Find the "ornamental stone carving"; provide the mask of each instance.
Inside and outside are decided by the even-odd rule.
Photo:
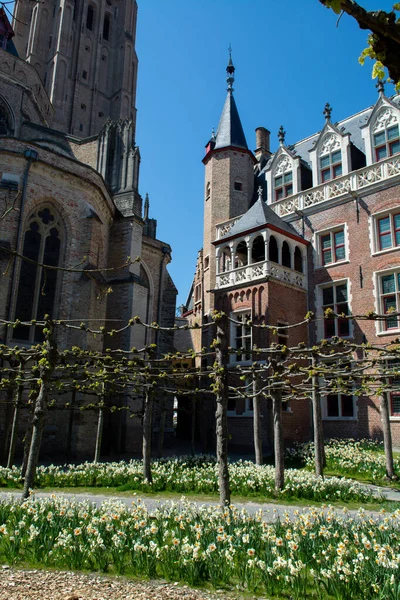
[[[292,170],[292,162],[288,156],[284,155],[279,159],[275,172],[275,176],[280,175],[288,171]]]
[[[340,149],[341,146],[339,136],[332,133],[329,133],[323,138],[319,154],[320,156],[331,153],[336,150]]]
[[[394,111],[389,107],[384,107],[378,112],[373,129],[374,133],[385,129],[397,123],[398,122],[398,118]]]

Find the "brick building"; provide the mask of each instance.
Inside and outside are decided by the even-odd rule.
[[[135,46],[137,5],[135,0],[75,0],[32,2],[21,0],[15,4],[14,31],[2,9],[0,18],[0,247],[0,318],[7,320],[41,319],[46,313],[58,318],[96,323],[105,318],[115,327],[136,315],[146,321],[174,325],[176,289],[166,269],[171,257],[171,246],[156,238],[156,219],[150,218],[148,196],[143,205],[139,189],[140,151],[135,141],[137,60]],[[125,411],[109,417],[104,436],[104,453],[135,452],[140,446],[141,418],[128,419]],[[74,417],[71,453],[76,456],[93,455],[95,420],[93,414],[79,412]],[[127,349],[156,341],[161,352],[171,350],[171,339],[163,333],[156,334],[138,326],[112,338],[112,344]],[[44,452],[65,453],[67,422],[64,413],[53,411],[45,433]],[[12,331],[0,327],[0,343],[29,345],[40,339],[40,328],[20,326]],[[44,264],[70,267],[78,265],[99,271],[91,277],[72,271],[47,273],[44,294],[42,267],[10,256],[10,249]],[[75,344],[101,351],[103,342],[70,330],[59,333],[58,343],[65,347]],[[0,409],[0,449],[7,447],[7,425],[11,412],[2,405]],[[141,259],[112,272],[128,261],[127,257]]]
[[[256,128],[256,151],[249,150],[233,95],[234,68],[231,59],[227,69],[228,92],[217,131],[205,147],[204,242],[198,257],[195,276],[185,314],[190,322],[205,323],[214,308],[222,309],[239,323],[231,326],[229,343],[232,348],[245,348],[247,352],[231,355],[231,364],[251,365],[251,346],[265,347],[274,341],[292,346],[303,340],[309,344],[336,336],[359,342],[383,343],[399,336],[400,324],[397,316],[381,321],[363,321],[318,319],[302,329],[280,329],[280,337],[246,327],[246,320],[282,327],[300,322],[309,309],[322,318],[326,308],[345,314],[386,313],[391,309],[400,310],[400,97],[387,98],[381,84],[376,104],[337,123],[332,123],[330,106],[326,104],[321,131],[289,147],[285,143],[285,133],[282,126],[278,134],[279,146],[275,153],[270,150],[270,132],[264,127]],[[326,436],[381,437],[380,398],[340,394],[322,395],[323,424]],[[250,448],[252,444],[252,410],[249,400],[230,401],[228,416],[232,445]],[[307,402],[294,401],[284,413],[284,434],[287,441],[310,439],[312,417]],[[400,446],[400,396],[393,392],[390,399],[393,444]],[[265,447],[272,443],[270,409],[266,401],[262,407]],[[200,438],[209,441],[213,427],[212,410],[209,416],[201,416]],[[204,328],[203,346],[211,341],[206,337],[210,328]]]

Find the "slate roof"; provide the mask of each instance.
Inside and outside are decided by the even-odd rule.
[[[216,136],[215,149],[233,146],[241,148],[248,149],[246,140],[236,104],[231,90],[229,90],[220,119]]]
[[[219,241],[235,236],[256,228],[260,226],[269,224],[279,229],[284,233],[286,233],[300,237],[298,233],[290,224],[285,222],[260,198],[259,198],[231,229],[228,233],[223,236]]]
[[[350,134],[350,141],[365,154],[365,146],[360,127],[366,124],[373,110],[374,106],[370,106],[362,111],[333,124],[342,134]],[[310,167],[309,151],[312,150],[320,135],[321,131],[320,131],[294,144],[289,146],[289,149],[296,154]],[[400,95],[397,95],[389,99],[396,105],[400,107]],[[267,165],[262,169],[265,170],[271,164],[274,154]]]

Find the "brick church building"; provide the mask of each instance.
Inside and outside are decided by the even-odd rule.
[[[400,335],[400,322],[397,315],[382,321],[358,321],[322,318],[327,307],[340,314],[387,313],[391,309],[400,312],[400,97],[387,98],[380,83],[376,104],[335,124],[331,118],[332,108],[326,105],[320,131],[290,146],[285,143],[285,133],[282,126],[278,134],[279,146],[275,152],[270,149],[270,131],[263,127],[256,128],[256,150],[249,150],[233,94],[234,67],[230,58],[227,70],[227,95],[216,134],[207,143],[205,152],[204,241],[198,257],[195,275],[184,315],[192,323],[205,324],[213,308],[222,309],[239,323],[231,325],[229,345],[246,351],[230,355],[231,366],[251,364],[251,346],[265,347],[274,342],[294,346],[303,341],[311,345],[321,340],[337,336],[359,343],[384,343]],[[321,398],[325,436],[361,437],[381,437],[380,398],[330,393]],[[252,443],[252,408],[250,399],[232,399],[229,404],[228,419],[232,446],[251,449]],[[312,419],[309,404],[295,399],[283,414],[283,425],[286,442],[310,439]],[[199,411],[199,437],[207,447],[213,444],[213,412]],[[392,393],[390,402],[393,443],[400,447],[400,394]],[[272,437],[270,406],[265,401],[262,408],[264,447],[271,447]],[[278,334],[256,332],[245,324],[249,318],[254,322],[283,327]],[[309,310],[320,318],[303,327],[284,330],[285,326],[301,322]],[[196,349],[208,344],[207,334],[209,327],[191,341]]]
[[[0,9],[0,228],[0,318],[7,321],[41,319],[47,313],[56,318],[86,322],[93,327],[108,319],[109,326],[117,328],[137,314],[146,322],[156,321],[167,326],[174,324],[176,289],[166,268],[171,258],[171,246],[156,237],[156,219],[149,218],[149,197],[143,202],[139,190],[140,152],[135,140],[136,117],[136,89],[138,62],[135,50],[137,0],[43,0],[39,2],[20,0],[16,4],[12,28],[4,11]],[[107,417],[103,445],[105,454],[137,451],[141,442],[141,419],[127,417],[125,410]],[[96,420],[91,414],[77,411],[73,418],[71,456],[93,456]],[[172,340],[165,334],[134,327],[107,341],[107,347],[139,348],[156,341],[161,352],[170,351]],[[63,412],[53,411],[44,433],[44,452],[64,455],[68,420]],[[40,338],[40,328],[20,326],[13,330],[0,327],[0,343],[30,345]],[[103,342],[100,338],[89,340],[84,333],[64,330],[58,334],[58,345],[65,347],[77,345],[101,351]],[[41,263],[65,267],[77,267],[98,270],[91,277],[79,271],[52,271],[47,274],[44,295]],[[1,404],[0,409],[0,450],[7,446],[7,424],[11,416],[11,407]],[[10,251],[33,259],[33,264],[16,258]],[[141,259],[116,270],[127,261],[127,257]]]

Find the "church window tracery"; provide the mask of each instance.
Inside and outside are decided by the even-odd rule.
[[[42,320],[46,313],[54,317],[58,275],[58,271],[54,269],[45,269],[42,265],[57,267],[60,261],[62,241],[62,230],[60,218],[52,207],[45,206],[34,212],[27,221],[24,237],[22,256],[30,260],[21,260],[18,289],[15,311],[15,318],[21,321]],[[14,338],[32,343],[43,339],[42,329],[38,326],[34,327],[20,325],[14,329]]]

